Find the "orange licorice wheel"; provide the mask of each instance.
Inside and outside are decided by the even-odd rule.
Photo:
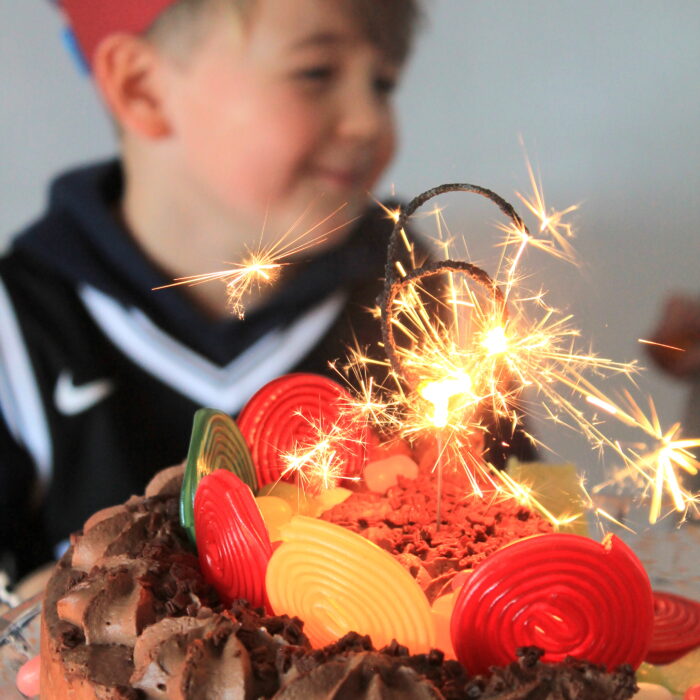
[[[287,466],[282,459],[283,455],[291,453],[301,446],[309,447],[318,441],[319,431],[329,431],[335,425],[335,433],[342,436],[335,444],[336,451],[343,459],[343,476],[350,477],[360,476],[365,461],[367,422],[350,410],[351,396],[340,386],[328,378],[318,375],[300,373],[283,376],[267,384],[255,394],[245,406],[237,421],[250,449],[256,469],[260,486],[280,479]]]
[[[657,664],[665,664],[673,662],[700,645],[700,603],[684,597],[670,593],[658,591],[654,591],[654,624],[651,645],[645,659],[648,663]]]
[[[413,577],[389,553],[357,534],[329,522],[303,516],[295,516],[288,525],[282,527],[282,543],[273,554],[268,567],[266,582],[269,599],[275,613],[301,617],[304,622],[304,631],[315,647],[321,647],[352,631],[369,635],[377,648],[387,645],[394,639],[408,647],[412,653],[428,652],[435,644],[435,626],[427,598]]]
[[[611,669],[624,662],[637,668],[646,655],[651,639],[653,619],[652,594],[648,578],[642,565],[629,547],[616,536],[607,536],[602,543],[578,535],[557,533],[533,536],[507,545],[485,560],[466,581],[457,598],[451,621],[451,636],[458,659],[473,674],[487,673],[490,666],[503,666],[514,660],[517,647],[535,645],[546,650],[544,661],[559,662],[569,655],[603,665]]]
[[[255,607],[264,606],[269,609],[265,587],[266,571],[272,550],[268,532],[250,488],[232,473],[226,470],[219,470],[202,478],[196,493],[194,507],[196,540],[201,568],[206,580],[214,586],[226,604],[238,598],[246,599]]]

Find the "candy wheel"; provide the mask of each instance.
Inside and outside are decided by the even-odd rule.
[[[666,592],[654,591],[654,624],[651,645],[645,659],[648,663],[657,664],[665,664],[673,662],[700,645],[700,603],[681,596]]]
[[[414,653],[428,652],[435,645],[435,626],[428,600],[419,585],[406,569],[390,554],[354,532],[326,521],[296,515],[288,525],[281,527],[282,543],[272,555],[267,572],[267,591],[274,613],[298,616],[304,620],[304,631],[316,648],[335,641],[350,631],[368,634],[378,649],[395,639]]]
[[[451,621],[451,636],[458,659],[473,674],[487,673],[491,665],[505,665],[514,660],[517,647],[536,645],[546,650],[544,661],[559,662],[569,655],[603,665],[610,669],[625,662],[637,668],[646,655],[651,639],[653,616],[651,587],[643,567],[632,551],[618,538],[610,536],[601,543],[574,534],[550,534],[530,537],[507,545],[484,561],[466,581],[457,598]]]
[[[238,425],[247,442],[253,458],[260,486],[281,479],[286,468],[283,456],[293,452],[300,446],[310,446],[318,442],[319,432],[331,431],[340,436],[334,443],[335,450],[343,460],[343,476],[352,477],[360,475],[365,459],[366,422],[357,418],[349,409],[351,397],[343,388],[328,378],[317,375],[299,373],[283,376],[269,383],[253,396],[244,408],[238,419]]]
[[[241,598],[248,600],[255,607],[268,606],[265,585],[265,576],[272,549],[267,530],[250,488],[235,475],[227,470],[219,470],[202,478],[196,493],[194,507],[196,540],[200,563],[205,579],[216,588],[225,603]]]
[[[180,506],[180,520],[193,542],[195,541],[193,504],[196,490],[203,477],[219,469],[226,469],[234,473],[256,493],[258,486],[253,463],[244,438],[234,421],[227,414],[211,409],[200,409],[195,413],[192,432],[181,493]]]

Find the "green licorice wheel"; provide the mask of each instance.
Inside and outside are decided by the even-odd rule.
[[[233,419],[223,412],[213,409],[203,408],[195,412],[180,499],[180,522],[187,531],[191,541],[195,543],[194,506],[194,498],[199,483],[203,477],[219,469],[225,469],[237,475],[256,494],[258,487],[254,466],[244,438]]]

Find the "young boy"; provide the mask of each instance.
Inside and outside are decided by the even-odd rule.
[[[5,553],[0,565],[18,576],[47,559],[92,512],[139,492],[156,469],[181,461],[186,452],[193,413],[202,404],[236,414],[251,394],[273,377],[291,371],[328,372],[327,361],[342,356],[354,333],[361,343],[376,342],[380,330],[366,312],[379,294],[390,223],[378,208],[368,206],[368,193],[393,156],[394,134],[391,94],[409,47],[417,10],[411,0],[63,0],[60,5],[120,136],[120,159],[68,173],[54,182],[46,215],[18,237],[0,266],[0,543]],[[244,321],[231,315],[219,284],[151,291],[180,277],[222,268],[224,261],[240,262],[249,248],[273,242],[292,227],[299,232],[330,217],[313,235],[327,232],[327,241],[300,257],[276,285],[248,296]]]

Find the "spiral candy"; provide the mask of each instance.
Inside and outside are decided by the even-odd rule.
[[[618,537],[610,536],[601,543],[578,535],[557,533],[530,537],[507,545],[485,560],[467,580],[457,598],[451,621],[451,636],[457,657],[472,674],[487,673],[490,666],[507,664],[515,659],[517,647],[536,645],[546,650],[544,661],[558,662],[570,655],[604,665],[609,669],[625,662],[637,668],[645,657],[651,638],[653,618],[652,592],[645,571],[633,552]]]
[[[202,478],[196,493],[194,507],[196,540],[201,568],[206,580],[214,586],[226,604],[238,598],[245,598],[255,607],[263,606],[268,607],[265,589],[265,574],[272,550],[268,532],[250,488],[231,472],[221,469]]]
[[[654,624],[651,645],[645,659],[648,663],[657,664],[665,664],[670,663],[680,658],[700,644],[700,603],[681,596],[666,592],[654,591]]]
[[[180,521],[194,543],[195,539],[193,503],[198,484],[204,476],[222,468],[234,473],[256,493],[258,487],[254,467],[244,438],[233,420],[226,414],[217,410],[204,408],[197,411],[194,416],[193,426],[181,492],[180,507]]]
[[[278,614],[285,613],[303,619],[305,632],[316,648],[332,642],[352,630],[369,635],[378,648],[396,639],[413,653],[427,652],[435,645],[435,628],[427,598],[412,576],[388,553],[359,535],[332,523],[303,516],[295,516],[282,530],[283,543],[274,553],[269,563],[266,580],[267,591],[272,609]]]
[[[343,388],[330,379],[317,375],[299,373],[282,376],[266,385],[251,398],[239,416],[238,423],[250,449],[256,469],[260,486],[280,479],[286,467],[282,455],[293,452],[299,445],[311,445],[318,440],[317,427],[327,430],[336,425],[344,438],[338,441],[338,447],[342,452],[345,476],[358,476],[364,466],[366,429],[365,421],[358,420],[345,410],[351,397]]]

